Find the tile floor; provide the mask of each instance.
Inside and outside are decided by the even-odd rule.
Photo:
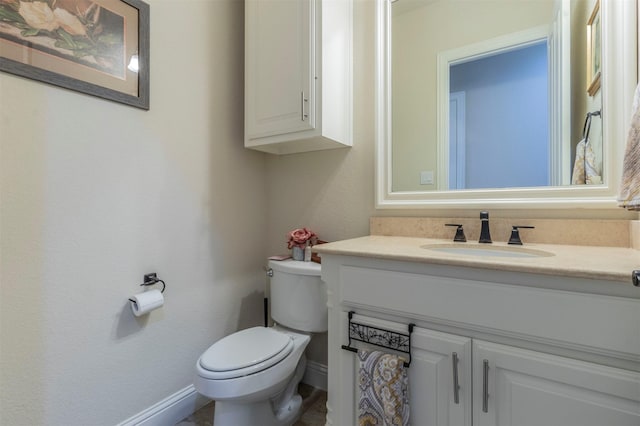
[[[299,392],[303,399],[303,403],[302,407],[303,413],[300,419],[293,426],[321,426],[325,425],[327,392],[317,389],[305,384],[300,384],[299,388]],[[212,402],[175,425],[176,426],[213,426],[214,403]]]

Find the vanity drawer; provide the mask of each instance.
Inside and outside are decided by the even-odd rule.
[[[410,316],[439,324],[547,343],[557,342],[564,346],[640,361],[640,300],[635,299],[524,286],[384,270],[353,266],[339,265],[339,280],[341,284],[340,300],[342,304],[357,307],[369,307],[396,315]]]

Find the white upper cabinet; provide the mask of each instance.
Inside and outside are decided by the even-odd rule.
[[[351,146],[352,136],[352,0],[245,0],[245,147],[275,154],[285,154]]]

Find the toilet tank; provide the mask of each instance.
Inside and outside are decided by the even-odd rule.
[[[269,267],[273,272],[270,282],[271,316],[276,323],[296,330],[310,332],[325,332],[328,328],[327,293],[326,284],[320,279],[321,265],[314,262],[306,262],[290,260],[280,261],[270,260]]]

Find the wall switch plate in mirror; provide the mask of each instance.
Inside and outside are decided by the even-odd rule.
[[[423,185],[430,185],[434,183],[434,172],[432,171],[422,171],[420,174],[420,184]]]

